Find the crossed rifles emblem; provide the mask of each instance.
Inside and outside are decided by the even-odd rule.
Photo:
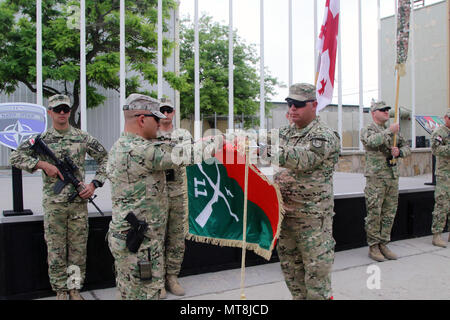
[[[223,199],[228,209],[228,213],[238,222],[239,222],[237,215],[233,213],[230,206],[227,198],[220,189],[220,185],[221,177],[217,163],[216,161],[215,165],[217,172],[217,181],[215,184],[204,171],[202,164],[197,164],[199,169],[206,179],[210,185],[214,192],[213,196],[195,220],[199,225],[203,228],[208,221],[212,213],[213,209],[212,207],[214,203],[218,202],[219,198]],[[198,192],[197,185],[201,185],[205,186],[206,184],[205,180],[197,180],[197,178],[194,178],[195,194],[196,198],[198,195],[207,196],[206,190]],[[225,188],[227,195],[233,197],[233,194],[226,188]]]

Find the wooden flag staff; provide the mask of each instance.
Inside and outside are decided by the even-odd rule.
[[[249,144],[247,136],[245,139],[245,167],[244,198],[243,221],[243,241],[242,245],[241,278],[241,300],[246,300],[246,296],[244,291],[245,285],[245,271],[246,249],[246,240],[247,218],[247,210],[248,188],[248,183],[249,161]]]
[[[399,102],[399,98],[400,78],[400,73],[399,68],[395,68],[397,69],[396,93],[395,104],[395,112],[394,123],[397,123],[398,121],[399,105],[398,107]],[[393,147],[397,147],[397,134],[394,134]],[[392,166],[396,165],[397,161],[397,159],[396,158],[392,158],[390,161],[390,163]]]

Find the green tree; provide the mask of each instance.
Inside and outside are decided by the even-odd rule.
[[[75,118],[79,106],[80,40],[77,18],[79,10],[79,1],[67,0],[42,0],[43,42],[43,93],[46,97],[58,93],[67,94],[73,98],[74,108],[69,122],[73,125],[79,127],[79,119]],[[119,91],[120,84],[119,75],[120,66],[119,47],[119,35],[120,25],[119,8],[120,4],[119,0],[86,0],[86,63],[87,85],[87,107],[92,108],[102,104],[106,98],[96,88],[101,87]],[[15,91],[20,83],[25,84],[32,92],[36,92],[36,0],[0,0],[0,84],[0,91],[9,94]],[[126,0],[126,51],[128,76],[126,80],[127,95],[139,91],[155,95],[155,93],[145,92],[141,85],[145,83],[153,84],[157,82],[157,0]],[[163,20],[170,18],[170,12],[176,5],[175,0],[163,0]],[[169,39],[163,39],[163,61],[171,55],[174,44]],[[164,77],[175,88],[180,86],[180,82],[171,72],[165,72]],[[168,30],[167,24],[163,23],[164,32]]]
[[[216,113],[220,115],[228,115],[228,89],[229,85],[228,76],[229,50],[228,27],[213,21],[211,17],[203,15],[199,20],[200,72],[199,76],[200,82],[200,107],[202,115],[210,115]],[[248,45],[234,32],[234,115],[256,115],[260,106],[259,100],[260,90],[260,78],[257,64],[259,62],[254,45]],[[181,21],[180,30],[180,61],[181,77],[187,84],[180,90],[181,110],[181,116],[185,118],[194,113],[194,81],[195,77],[194,68],[194,24],[188,19]],[[269,97],[274,94],[275,85],[284,86],[275,78],[270,76],[269,71],[265,70],[266,111],[270,109]]]

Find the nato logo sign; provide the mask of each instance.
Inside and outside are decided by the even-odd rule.
[[[0,105],[0,144],[15,150],[20,144],[31,136],[39,134],[43,132],[47,129],[47,111],[45,107],[39,105],[26,103],[4,103]]]

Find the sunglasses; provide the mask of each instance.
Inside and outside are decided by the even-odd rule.
[[[62,110],[64,114],[65,112],[65,114],[70,112],[71,108],[67,105],[61,105],[51,108],[52,111],[59,114],[59,112],[60,114]]]
[[[137,114],[133,116],[137,117],[141,116],[148,117],[152,117],[156,120],[155,121],[159,123],[160,119],[160,118],[152,114]]]
[[[383,112],[387,112],[391,109],[387,107],[386,108],[378,109],[378,111]]]
[[[286,98],[287,103],[290,109],[293,105],[296,108],[300,108],[305,107],[308,102],[312,102],[316,100],[312,100],[300,101],[288,98],[287,100]]]
[[[160,112],[164,114],[165,112],[169,113],[169,114],[173,112],[175,110],[172,107],[168,106],[164,106],[160,108]]]

